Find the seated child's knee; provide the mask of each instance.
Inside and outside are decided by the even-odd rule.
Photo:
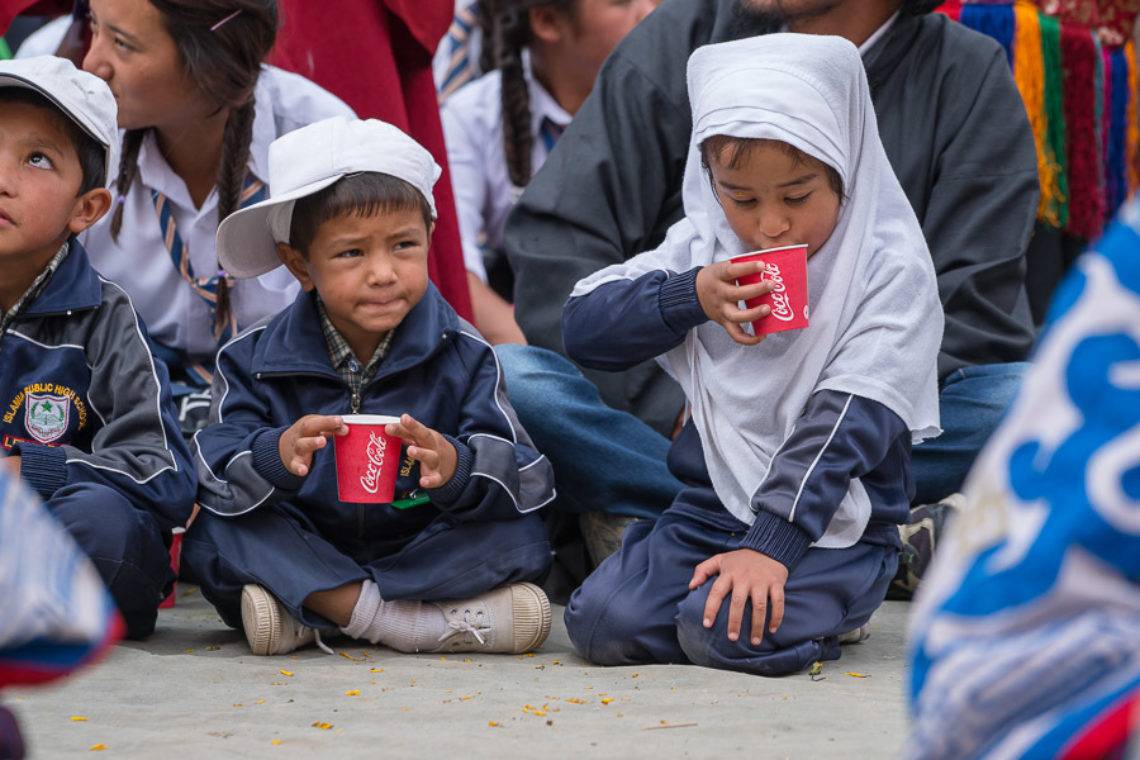
[[[564,620],[570,640],[580,654],[591,662],[602,665],[614,665],[627,664],[629,660],[625,651],[630,641],[642,633],[645,624],[644,617],[636,612],[633,606],[613,597],[607,598],[581,593],[588,588],[588,582],[574,592],[565,610]]]
[[[150,538],[150,532],[158,537],[157,528],[153,531],[145,530],[147,521],[140,520],[140,514],[120,491],[98,484],[80,484],[65,487],[57,492],[45,503],[49,510],[80,542],[89,554],[96,548],[92,544],[114,547],[128,546]]]
[[[678,643],[688,659],[694,664],[709,667],[724,667],[716,663],[724,656],[716,657],[712,655],[722,645],[737,645],[728,640],[725,629],[715,621],[711,628],[705,628],[703,624],[705,605],[710,584],[706,584],[696,591],[687,595],[678,606],[676,624]]]

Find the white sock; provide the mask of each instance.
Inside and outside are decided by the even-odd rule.
[[[437,606],[416,601],[406,600],[385,601],[381,598],[377,585],[371,580],[365,580],[348,625],[341,628],[342,633],[356,639],[363,639],[405,652],[415,652],[432,646],[446,629],[446,621]]]

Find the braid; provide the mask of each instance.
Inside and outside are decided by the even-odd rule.
[[[252,138],[252,128],[255,112],[254,103],[250,101],[232,110],[228,116],[224,130],[220,163],[217,182],[219,217],[219,222],[238,209],[245,178],[250,146]]]
[[[528,87],[525,80],[521,52],[528,40],[529,32],[529,21],[525,10],[498,15],[493,41],[496,67],[500,70],[504,149],[510,180],[517,187],[525,187],[530,180],[533,139]]]
[[[484,73],[494,70],[496,66],[495,44],[493,44],[496,32],[496,17],[500,13],[499,4],[494,0],[477,0],[476,13],[476,19],[480,29],[482,42],[480,46],[479,71]]]
[[[219,223],[238,209],[245,180],[255,109],[251,101],[232,110],[227,118],[223,136],[222,151],[217,183]],[[227,276],[220,276],[216,288],[215,323],[216,329],[229,323],[231,315],[231,309]]]
[[[138,155],[147,129],[132,129],[125,132],[122,143],[122,154],[120,158],[118,175],[115,182],[117,198],[111,221],[111,227],[112,239],[117,242],[122,223],[124,202],[119,199],[124,199],[128,193],[132,184],[138,173]]]

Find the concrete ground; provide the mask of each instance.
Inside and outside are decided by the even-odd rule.
[[[20,719],[32,758],[229,758],[482,757],[727,757],[732,755],[771,758],[886,758],[900,750],[905,728],[903,638],[907,603],[888,602],[874,615],[870,640],[845,647],[842,659],[824,664],[821,680],[806,674],[770,679],[691,666],[664,665],[602,668],[590,665],[573,652],[556,606],[552,635],[534,655],[411,656],[343,640],[332,642],[336,656],[309,647],[289,657],[253,657],[240,633],[226,628],[194,586],[180,587],[176,608],[160,612],[158,631],[149,641],[122,643],[99,665],[61,683],[38,689],[7,690],[2,698]]]

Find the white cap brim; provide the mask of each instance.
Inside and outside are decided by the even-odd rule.
[[[277,252],[275,236],[270,225],[270,215],[274,209],[318,192],[339,180],[343,174],[322,179],[278,196],[241,209],[227,217],[219,226],[217,234],[217,251],[219,262],[228,273],[239,279],[255,277],[270,271],[283,263]]]

